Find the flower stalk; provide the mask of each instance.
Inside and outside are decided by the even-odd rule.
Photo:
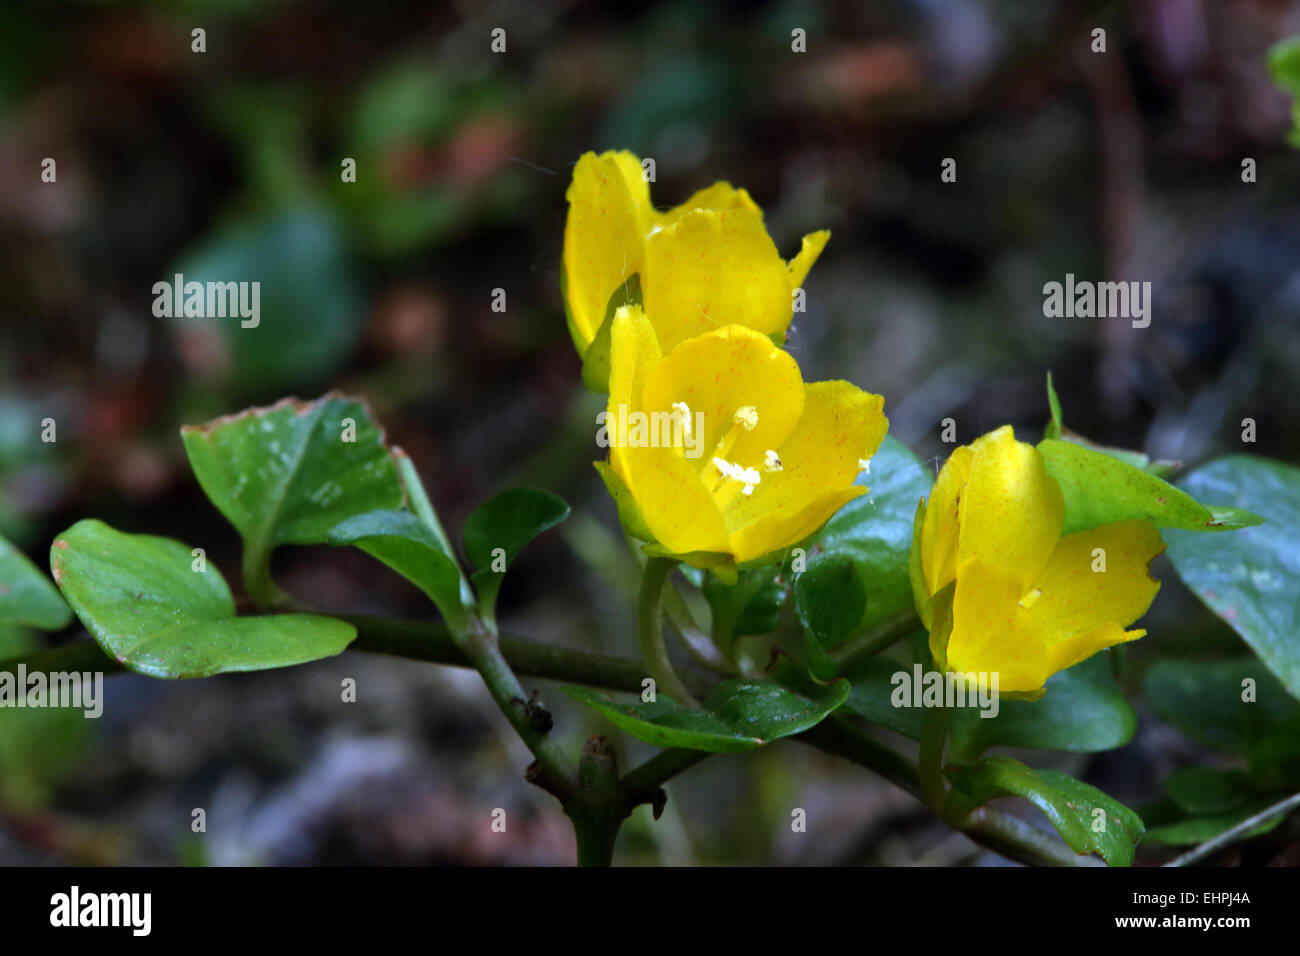
[[[669,558],[649,557],[644,565],[638,599],[637,631],[639,647],[650,676],[655,680],[657,688],[685,706],[698,707],[698,702],[679,677],[668,657],[664,636],[662,603],[664,590],[677,562]]]

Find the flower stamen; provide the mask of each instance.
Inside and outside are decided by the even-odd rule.
[[[761,482],[761,476],[754,468],[746,468],[718,457],[713,457],[712,462],[713,466],[717,468],[723,479],[729,479],[743,484],[742,492],[747,496],[751,495],[755,486]],[[721,485],[721,478],[714,489],[715,493]]]

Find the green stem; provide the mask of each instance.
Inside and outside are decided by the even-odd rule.
[[[612,748],[602,736],[591,736],[584,746],[579,768],[579,788],[564,801],[564,809],[573,824],[577,847],[577,865],[582,866],[611,866],[618,831],[631,810],[620,794],[617,762]]]
[[[474,592],[457,562],[462,613],[454,613],[452,608],[442,608],[453,641],[481,676],[492,697],[536,759],[535,767],[529,767],[529,778],[564,801],[579,787],[578,773],[560,747],[549,737],[550,721],[536,721],[536,712],[500,647],[495,621],[482,615],[477,607]],[[448,556],[455,560],[455,553],[409,456],[400,451],[395,457],[413,510],[429,528]]]
[[[671,748],[663,751],[627,773],[620,782],[620,789],[627,798],[643,802],[655,803],[654,792],[669,780],[710,756],[709,752],[680,748]],[[656,809],[655,816],[659,816],[659,809]]]
[[[714,643],[711,637],[699,627],[680,593],[669,583],[663,589],[663,609],[664,615],[695,663],[730,676],[739,676],[739,670]]]
[[[499,634],[498,647],[516,673],[522,676],[573,683],[639,694],[646,674],[644,663],[629,658],[541,643],[511,634]],[[464,667],[471,666],[468,659],[455,644],[444,623],[361,616],[343,616],[359,630],[350,650],[391,655],[405,658]],[[693,693],[703,696],[717,679],[714,675],[694,668],[678,668],[678,675]]]
[[[244,548],[242,563],[242,574],[245,590],[255,606],[262,609],[283,608],[290,604],[290,597],[275,584],[270,575],[270,548],[255,543]]]
[[[498,649],[518,673],[530,677],[571,682],[618,691],[640,692],[645,667],[639,661],[548,645],[513,636],[501,636]],[[977,844],[1013,860],[1031,865],[1094,866],[1099,862],[1090,857],[1076,855],[1061,841],[992,806],[983,806],[969,813],[958,826]],[[471,666],[468,656],[453,642],[444,624],[365,617],[345,618],[358,627],[358,637],[349,649],[455,666]],[[848,718],[836,714],[793,739],[871,770],[915,796],[922,796],[918,766],[853,725]],[[0,663],[0,673],[15,673],[20,662],[31,672],[91,670],[111,675],[125,670],[90,640],[51,648]],[[628,773],[619,786],[621,791],[644,793],[653,782],[666,779],[706,756],[702,752],[668,750]],[[679,674],[702,695],[715,678],[703,671],[683,669]],[[595,829],[582,839],[593,853],[604,845]]]
[[[578,774],[559,745],[549,735],[549,723],[542,725],[534,723],[535,712],[521,684],[500,649],[496,633],[476,615],[468,615],[464,627],[453,631],[453,637],[471,664],[480,674],[492,697],[537,760],[540,774],[529,774],[531,779],[563,800],[578,787]]]
[[[977,844],[1015,861],[1030,865],[1089,867],[1101,865],[1094,857],[1077,855],[1060,840],[1011,815],[990,806],[982,806],[973,811],[955,826]],[[839,756],[876,773],[918,798],[922,797],[919,768],[904,757],[857,728],[845,717],[836,714],[795,738],[825,752]]]
[[[941,706],[927,709],[924,715],[919,756],[919,778],[922,797],[931,810],[942,816],[947,798],[947,785],[943,773],[943,759],[951,717],[950,709]]]
[[[393,448],[393,455],[397,463],[397,467],[406,489],[411,509],[418,517],[428,525],[447,554],[454,557],[455,552],[445,531],[440,522],[424,487],[422,481],[411,460],[402,448]]]
[[[411,509],[430,529],[444,551],[459,568],[459,560],[430,500],[412,461],[402,448],[395,448],[393,454],[408,497]],[[462,570],[459,585],[461,604],[467,609],[477,607],[477,601],[474,592]],[[493,620],[491,626],[496,627]]]
[[[921,626],[920,621],[914,610],[909,609],[901,614],[882,622],[864,633],[835,647],[830,654],[838,666],[840,673],[844,673],[858,663],[875,656],[911,633]]]
[[[649,557],[643,569],[638,599],[638,642],[645,664],[660,690],[685,706],[697,707],[698,703],[676,673],[668,657],[664,639],[662,596],[670,575],[676,568],[677,562],[669,558]]]

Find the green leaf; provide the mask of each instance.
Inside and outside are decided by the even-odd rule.
[[[34,809],[48,804],[56,787],[75,766],[91,737],[97,721],[86,717],[85,709],[62,707],[23,708],[7,706],[0,708],[0,805],[21,809]],[[0,626],[0,661],[21,657],[37,650],[42,645],[31,633],[20,629]],[[14,691],[26,692],[27,688],[15,686]],[[0,683],[9,676],[0,675]]]
[[[592,392],[607,393],[610,372],[612,322],[617,309],[626,305],[642,305],[642,295],[639,274],[633,274],[615,289],[608,302],[606,312],[600,328],[583,355],[582,378],[585,386]]]
[[[983,718],[978,708],[955,709],[950,732],[950,746],[956,759],[970,759],[995,746],[1079,752],[1099,752],[1123,746],[1132,740],[1138,718],[1115,682],[1107,655],[1098,655],[1055,675],[1047,682],[1045,695],[1037,701],[1000,699],[997,717]]]
[[[1300,98],[1300,36],[1292,36],[1277,43],[1268,51],[1268,62],[1270,71],[1275,82],[1283,89],[1294,97]]]
[[[467,519],[464,532],[466,552],[472,564],[479,569],[491,569],[496,549],[501,549],[507,568],[527,544],[540,534],[562,522],[570,513],[569,506],[559,497],[548,492],[529,488],[507,490],[479,505]]]
[[[494,617],[495,602],[506,572],[523,548],[541,533],[557,525],[568,517],[570,509],[564,500],[549,492],[528,488],[507,490],[479,505],[467,519],[464,531],[466,553],[476,570],[471,578],[479,595],[480,606],[489,617]],[[496,557],[501,557],[502,565],[496,568]]]
[[[814,540],[814,545],[824,551],[849,556],[867,597],[864,613],[841,641],[913,609],[914,601],[909,571],[914,521],[920,499],[928,495],[933,482],[931,475],[911,451],[893,437],[887,436],[870,462],[870,471],[859,476],[856,483],[869,485],[869,493],[849,502],[832,517]]]
[[[1098,789],[1062,773],[1050,770],[1035,770],[1011,758],[991,757],[960,768],[952,776],[954,785],[978,806],[998,796],[1020,796],[1035,804],[1046,816],[1069,847],[1079,854],[1097,853],[1111,866],[1130,866],[1144,830],[1143,821],[1135,812]]]
[[[1300,735],[1300,703],[1288,695],[1281,683],[1254,657],[1209,662],[1174,660],[1157,661],[1145,674],[1143,697],[1157,715],[1206,747],[1223,752],[1246,753],[1258,742],[1267,737],[1292,731]]]
[[[241,282],[259,282],[257,325],[244,327],[241,315],[194,318],[175,315],[174,292],[168,292],[175,330],[182,336],[196,335],[209,356],[216,348],[221,360],[193,371],[203,379],[217,377],[241,394],[259,398],[328,378],[342,367],[359,339],[364,306],[344,233],[332,217],[320,209],[303,207],[254,221],[209,239],[183,257],[168,275],[181,274],[185,284]]]
[[[1065,501],[1064,535],[1085,530],[1112,522],[1143,519],[1151,521],[1159,528],[1178,528],[1197,531],[1237,529],[1260,523],[1257,515],[1231,508],[1207,507],[1188,494],[1158,477],[1106,453],[1063,440],[1044,439],[1037,447],[1043,456],[1047,471],[1060,485]]]
[[[309,403],[291,399],[181,429],[190,463],[203,490],[244,539],[244,585],[260,605],[275,603],[275,591],[268,572],[271,553],[279,545],[324,543],[330,531],[346,519],[370,511],[400,507],[404,499],[403,488],[382,433],[362,401],[332,393]]]
[[[563,692],[601,713],[618,727],[640,740],[664,747],[680,747],[711,752],[736,752],[754,749],[776,739],[800,733],[816,725],[845,700],[850,688],[844,680],[825,686],[808,683],[795,689],[771,679],[730,679],[715,686],[698,709],[686,708],[660,693],[654,702],[619,703],[604,693],[580,687],[566,686]]]
[[[1268,63],[1274,82],[1292,97],[1292,128],[1287,140],[1292,146],[1300,148],[1300,35],[1282,40],[1269,50]]]
[[[1144,838],[1150,842],[1166,845],[1186,845],[1204,843],[1272,805],[1273,801],[1265,799],[1253,801],[1242,809],[1227,813],[1192,817],[1184,820],[1151,828]],[[1287,814],[1279,814],[1244,833],[1240,839],[1250,839],[1267,833],[1276,828],[1286,818]]]
[[[122,533],[97,520],[88,519],[74,525],[53,542],[50,559],[54,577],[74,611],[105,653],[133,671],[161,678],[194,678],[229,672],[262,670],[304,663],[341,653],[355,637],[355,629],[345,622],[319,615],[298,614],[237,618],[228,585],[215,567],[195,571],[195,557],[190,547],[174,539]]]
[[[429,526],[408,511],[381,510],[358,515],[341,523],[328,533],[329,543],[336,545],[354,545],[379,560],[417,586],[429,597],[448,621],[458,621],[464,612],[461,591],[462,574],[456,560],[446,552]]]
[[[1175,804],[1186,813],[1196,815],[1211,815],[1228,813],[1242,806],[1249,798],[1249,793],[1245,786],[1245,775],[1236,771],[1222,771],[1206,767],[1191,767],[1170,773],[1162,783],[1163,788]]]
[[[796,577],[794,587],[794,601],[796,613],[805,630],[805,651],[808,657],[808,664],[814,675],[824,680],[834,679],[837,668],[826,652],[852,633],[863,617],[867,603],[867,591],[852,555],[845,552],[833,551],[814,557],[805,571]]]
[[[1190,534],[1167,533],[1169,559],[1186,584],[1209,608],[1230,626],[1283,682],[1291,694],[1300,698],[1300,469],[1255,456],[1232,455],[1194,470],[1181,484],[1196,496],[1211,496],[1264,515],[1267,523],[1206,544]]]
[[[71,621],[72,614],[56,587],[25,555],[0,535],[0,626],[27,626],[49,631],[60,630]]]

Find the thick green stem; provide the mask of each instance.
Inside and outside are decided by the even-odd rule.
[[[564,808],[573,825],[577,847],[577,865],[582,866],[611,866],[618,831],[631,810],[620,794],[618,770],[615,754],[605,738],[593,735],[585,744],[579,767],[579,788],[564,801]]]
[[[442,608],[453,642],[479,673],[492,697],[536,759],[536,764],[529,768],[529,778],[564,801],[579,786],[578,773],[559,746],[551,739],[549,714],[543,719],[526,693],[500,648],[496,625],[489,615],[486,620],[477,608],[474,592],[458,563],[460,608]],[[413,510],[431,531],[449,557],[455,561],[455,553],[410,458],[402,451],[395,457]]]
[[[646,668],[641,662],[629,658],[541,643],[511,634],[500,634],[497,645],[516,673],[526,677],[559,681],[634,693],[641,693]],[[468,668],[470,662],[455,644],[443,623],[360,616],[343,616],[359,630],[350,650],[384,654]],[[703,696],[716,680],[716,676],[695,668],[678,668],[677,674],[694,694]]]
[[[536,678],[573,682],[613,690],[639,692],[645,669],[639,661],[537,643],[521,637],[503,636],[498,641],[499,651],[518,674]],[[994,807],[984,806],[970,812],[957,826],[976,843],[1013,860],[1031,865],[1096,866],[1101,861],[1075,854],[1059,840]],[[853,725],[849,718],[834,715],[793,739],[871,770],[913,795],[922,796],[918,766]],[[358,637],[349,649],[455,666],[472,666],[441,623],[355,617],[346,619],[358,627]],[[119,663],[106,656],[94,642],[86,641],[38,651],[0,664],[0,672],[15,673],[20,662],[31,672],[89,670],[112,674],[124,671]],[[647,794],[651,785],[663,781],[705,757],[702,752],[667,750],[625,775],[619,788],[627,794]],[[605,831],[593,830],[578,839],[588,860],[604,855]],[[715,678],[703,671],[684,669],[679,674],[702,695]],[[612,854],[612,838],[606,842]]]
[[[671,748],[663,751],[627,773],[621,780],[620,789],[629,798],[640,798],[639,802],[655,802],[649,796],[662,784],[710,756],[709,752],[680,748]]]
[[[664,640],[662,596],[669,577],[678,563],[668,558],[652,557],[647,560],[643,570],[638,599],[638,642],[643,659],[651,677],[655,679],[658,688],[684,706],[697,707],[698,703],[677,674],[669,660]]]
[[[540,775],[530,774],[530,779],[562,799],[578,787],[578,776],[571,763],[557,743],[549,737],[550,721],[536,721],[536,710],[500,649],[495,631],[474,614],[466,619],[466,626],[453,633],[458,645],[481,676],[492,697],[534,756],[541,771]]]
[[[943,773],[943,760],[951,716],[950,710],[945,707],[936,707],[925,710],[919,754],[919,778],[922,797],[931,810],[942,816],[947,798],[947,786]]]

